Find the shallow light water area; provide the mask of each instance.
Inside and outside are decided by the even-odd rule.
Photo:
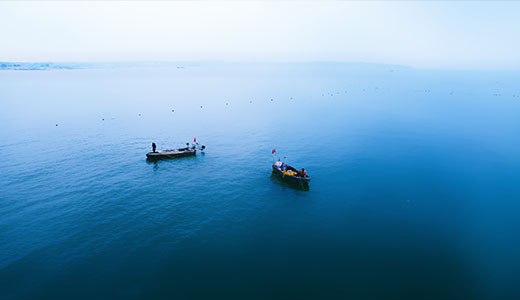
[[[379,65],[317,64],[193,64],[183,68],[169,67],[0,72],[0,155],[0,195],[0,276],[2,297],[174,297],[183,298],[224,296],[245,298],[292,297],[312,298],[350,296],[354,298],[394,297],[411,298],[518,296],[514,278],[520,274],[518,233],[520,145],[519,138],[520,85],[518,72],[436,71]],[[153,141],[161,149],[178,147],[195,138],[208,149],[194,157],[150,163],[145,157]],[[312,178],[308,191],[289,185],[270,175],[272,162],[279,158],[307,171]]]

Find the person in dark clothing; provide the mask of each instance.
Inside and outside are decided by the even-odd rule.
[[[300,173],[302,177],[305,177],[307,175],[305,170],[303,167]]]
[[[152,142],[152,149],[155,154],[156,151],[156,144]]]

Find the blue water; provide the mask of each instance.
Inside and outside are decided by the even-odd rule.
[[[0,71],[0,298],[227,298],[349,298],[360,299],[385,298],[489,298],[518,298],[520,207],[520,72],[505,72],[420,70],[393,66],[331,63],[325,64],[194,64],[183,69],[169,66],[37,71]],[[196,137],[208,150],[194,157],[150,163],[144,158],[153,141],[162,149],[180,146]],[[308,190],[284,183],[271,175],[271,163],[278,158],[307,171],[312,179]]]

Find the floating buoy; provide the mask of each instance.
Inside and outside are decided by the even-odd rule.
[[[172,111],[173,112],[174,112],[173,108]]]
[[[141,116],[141,114],[138,114],[138,116]]]
[[[104,121],[104,118],[102,118],[102,121]]]
[[[204,106],[200,106],[201,110],[203,107]]]
[[[249,102],[252,103],[252,101]]]
[[[272,97],[271,100],[272,101],[273,101]]]
[[[58,126],[58,124],[55,124],[55,126]]]
[[[229,103],[226,103],[227,106]]]

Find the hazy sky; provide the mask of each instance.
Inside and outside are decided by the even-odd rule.
[[[495,2],[471,1],[450,2],[428,1],[341,1],[310,1],[206,2],[202,1],[120,2],[59,1],[53,2],[12,2],[0,1],[0,61],[174,61],[197,60],[246,61],[336,61],[389,63],[429,68],[484,69],[520,69],[520,1]]]

